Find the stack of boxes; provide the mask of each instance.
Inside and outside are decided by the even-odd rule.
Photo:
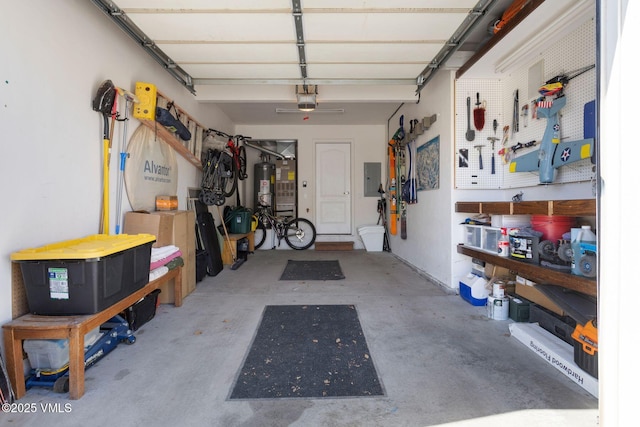
[[[153,247],[159,247],[174,245],[180,249],[184,263],[182,270],[182,294],[184,298],[196,289],[195,262],[195,245],[196,241],[195,232],[195,215],[193,211],[171,210],[173,211],[158,211],[149,213],[133,212],[126,212],[124,220],[124,234],[130,234],[147,233],[156,236],[156,241]],[[163,285],[158,299],[158,303],[174,303],[174,281],[172,280]]]

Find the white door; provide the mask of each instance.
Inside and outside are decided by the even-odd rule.
[[[351,158],[350,154],[351,148],[350,143],[316,143],[316,200],[317,212],[315,225],[318,234],[351,234]]]

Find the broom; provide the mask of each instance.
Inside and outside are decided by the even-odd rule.
[[[227,243],[229,247],[232,257],[233,263],[230,270],[235,270],[243,264],[245,260],[243,259],[237,259],[236,250],[234,249],[229,236],[224,219],[220,212],[220,208],[217,204],[218,216],[220,217],[226,238]]]

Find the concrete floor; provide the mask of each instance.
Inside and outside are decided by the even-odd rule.
[[[54,422],[59,426],[346,426],[494,426],[511,424],[522,426],[595,426],[598,422],[598,401],[509,334],[508,322],[487,319],[484,307],[475,307],[432,283],[390,253],[257,250],[236,272],[227,268],[215,277],[206,277],[185,300],[181,308],[161,304],[155,318],[138,331],[135,345],[121,345],[86,373],[86,395],[75,401],[47,389],[33,388],[17,403],[29,405],[34,413],[0,415],[0,425],[41,426]],[[382,397],[232,401],[227,399],[260,320],[265,304],[355,304],[370,351],[386,394]],[[347,279],[336,281],[278,281],[288,259],[339,259]],[[58,413],[45,412],[46,408],[58,409]]]

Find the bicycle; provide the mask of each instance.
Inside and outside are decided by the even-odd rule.
[[[247,167],[246,150],[245,146],[240,144],[247,138],[241,135],[236,135],[229,138],[227,144],[227,149],[231,152],[234,162],[237,180],[245,180],[248,176],[246,170]]]
[[[313,224],[308,220],[304,218],[297,218],[278,216],[274,216],[271,212],[270,205],[262,204],[254,211],[254,216],[257,220],[257,226],[254,235],[254,245],[255,249],[259,248],[265,243],[268,228],[274,230],[274,238],[278,238],[278,248],[283,238],[290,248],[297,250],[306,250],[314,244],[316,237],[316,230]],[[275,243],[272,249],[276,248]]]
[[[225,152],[231,157],[231,167],[229,173],[229,180],[225,183],[224,196],[229,198],[236,190],[238,186],[238,180],[245,180],[248,176],[246,169],[247,168],[246,149],[241,143],[243,141],[248,138],[241,135],[230,135],[214,129],[208,129],[208,132],[227,139],[227,141],[224,146]]]
[[[224,204],[226,197],[230,197],[235,190],[236,185],[236,181],[233,176],[233,172],[232,157],[226,152],[210,148],[202,161],[203,169],[203,174],[201,184],[200,201],[209,206],[213,205],[220,206]]]

